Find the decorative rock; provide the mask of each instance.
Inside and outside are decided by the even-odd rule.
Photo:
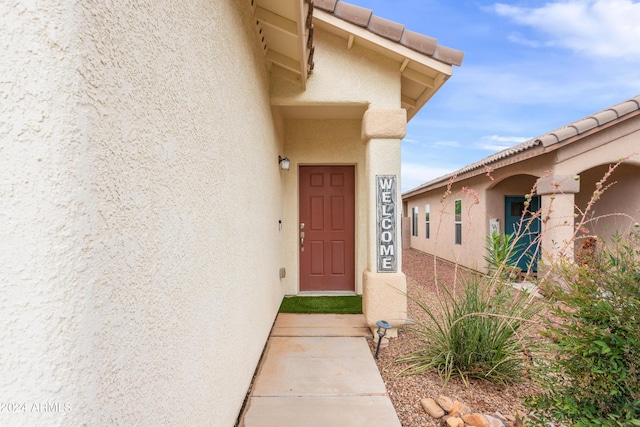
[[[488,415],[485,415],[485,418],[489,421],[490,425],[490,427],[505,427],[505,425],[503,422],[503,421],[496,417]]]
[[[440,407],[434,399],[430,398],[425,398],[420,401],[421,405],[426,412],[432,417],[437,419],[442,417],[445,415],[445,411]]]
[[[489,422],[486,417],[482,415],[477,413],[472,413],[474,414],[468,414],[463,416],[462,418],[466,424],[476,427],[491,427],[490,423]]]
[[[444,410],[449,413],[452,412],[453,406],[453,400],[446,396],[442,395],[436,399],[436,401],[440,406]]]
[[[456,416],[460,417],[464,415],[471,414],[472,410],[467,406],[463,403],[459,401],[454,401],[450,413],[451,416]]]
[[[499,412],[497,411],[493,413],[492,416],[499,419],[503,421],[506,421],[506,417],[502,414]]]
[[[461,418],[457,417],[448,417],[446,420],[447,427],[464,427],[465,425],[464,421]]]

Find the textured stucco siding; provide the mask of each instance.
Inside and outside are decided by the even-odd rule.
[[[207,1],[59,2],[3,4],[0,8],[2,56],[0,63],[0,201],[0,307],[2,318],[0,401],[27,402],[27,413],[0,414],[0,424],[27,425],[233,425],[282,297],[277,270],[281,265],[279,221],[282,216],[281,173],[276,165],[280,147],[271,117],[266,72],[256,41],[246,0]],[[33,412],[31,404],[43,402],[62,404],[53,412]]]
[[[307,82],[307,88],[303,92],[283,79],[273,79],[272,88],[272,104],[277,105],[292,105],[308,103],[315,105],[344,103],[349,104],[367,104],[374,108],[400,108],[401,75],[398,63],[373,52],[356,45],[352,49],[348,49],[346,41],[317,28],[314,33],[315,52],[314,57],[315,67]]]

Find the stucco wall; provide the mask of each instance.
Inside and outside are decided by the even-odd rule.
[[[317,28],[314,32],[315,51],[314,56],[315,67],[307,82],[306,90],[302,90],[282,79],[273,78],[272,91],[272,101],[274,105],[306,105],[366,104],[370,104],[372,108],[400,108],[400,89],[401,81],[399,64],[374,52],[368,50],[356,44],[351,49],[347,49],[347,41]]]
[[[609,186],[586,214],[588,220],[584,228],[590,234],[594,234],[604,239],[608,239],[617,232],[623,234],[635,229],[634,224],[640,222],[640,197],[637,192],[640,187],[640,165],[623,164],[618,166],[605,182],[604,186]],[[581,191],[575,197],[576,206],[581,209],[576,213],[584,212],[597,188],[596,183],[602,179],[608,171],[610,165],[602,165],[583,172],[580,176]]]
[[[482,250],[485,235],[488,227],[487,223],[485,190],[488,185],[483,178],[474,178],[475,186],[471,183],[457,184],[452,185],[450,194],[445,197],[446,187],[435,190],[429,194],[408,200],[408,212],[411,217],[413,206],[418,206],[418,236],[411,236],[411,247],[415,248],[470,268],[478,269],[482,268],[482,256],[478,257]],[[462,202],[462,245],[455,244],[454,202],[459,198]],[[430,238],[426,239],[425,230],[425,204],[430,204]]]
[[[71,2],[59,0],[40,5],[26,3],[0,6],[1,44],[6,47],[0,66],[3,97],[0,121],[0,242],[0,306],[2,322],[0,401],[26,402],[26,413],[0,414],[2,425],[233,425],[281,299],[278,270],[283,261],[277,248],[281,237],[277,224],[282,215],[280,186],[283,178],[276,163],[280,148],[272,121],[263,58],[257,46],[248,3],[240,0],[210,1]],[[59,404],[46,412],[33,411],[33,403]]]
[[[585,228],[590,232],[606,239],[616,232],[628,232],[635,222],[640,222],[640,194],[638,190],[640,183],[640,116],[635,116],[621,123],[589,136],[579,145],[570,145],[560,151],[556,168],[559,174],[568,175],[580,175],[580,191],[575,197],[576,206],[583,212],[596,190],[595,184],[605,176],[609,166],[623,160],[624,164],[620,165],[605,182],[605,186],[612,184],[596,202],[587,217],[595,219],[589,222]],[[580,149],[589,151],[582,153]],[[580,215],[580,211],[575,212]]]

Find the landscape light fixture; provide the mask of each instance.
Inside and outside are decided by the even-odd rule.
[[[281,170],[288,171],[290,168],[290,160],[286,157],[284,157],[278,156],[278,161],[280,165]]]
[[[380,320],[376,322],[377,326],[378,326],[377,333],[379,337],[375,355],[375,358],[378,359],[378,357],[380,346],[381,340],[386,334],[388,329],[392,328],[391,324],[384,320]]]

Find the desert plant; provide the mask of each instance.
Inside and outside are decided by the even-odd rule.
[[[551,342],[550,357],[539,364],[538,375],[543,392],[527,401],[533,412],[532,419],[536,426],[552,421],[574,426],[640,426],[640,232],[634,232],[624,238],[616,236],[611,244],[590,255],[588,262],[579,264],[561,263],[554,271],[554,280],[545,284],[545,293],[555,307],[556,322],[549,321],[545,334]]]
[[[417,305],[426,313],[428,322],[417,324],[413,329],[423,337],[421,348],[398,361],[407,364],[403,374],[415,374],[433,369],[437,370],[446,383],[452,377],[459,376],[466,382],[470,377],[498,383],[509,383],[521,379],[527,358],[531,325],[530,320],[540,307],[527,295],[509,288],[493,287],[494,283],[476,275],[465,279],[462,284],[463,291],[455,297],[446,289],[448,296],[440,301],[441,310],[434,313],[424,302],[416,301]]]
[[[486,236],[485,247],[487,254],[484,258],[488,264],[488,274],[495,275],[504,280],[509,279],[511,274],[517,267],[518,259],[517,255],[524,245],[524,243],[518,241],[515,233],[509,234],[494,232]]]

